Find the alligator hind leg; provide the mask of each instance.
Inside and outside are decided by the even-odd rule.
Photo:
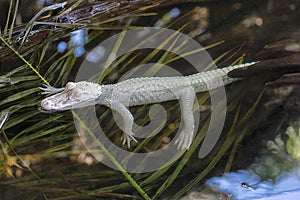
[[[134,133],[132,132],[133,122],[134,124],[134,119],[131,113],[125,105],[121,103],[116,102],[112,102],[110,106],[109,107],[118,114],[122,118],[122,122],[121,122],[118,120],[116,120],[116,122],[119,127],[123,132],[122,141],[123,141],[122,144],[124,145],[127,143],[128,148],[130,148],[130,143],[132,140],[136,142],[138,141],[134,138]]]
[[[178,138],[175,143],[178,144],[178,148],[181,149],[189,149],[194,137],[194,121],[195,121],[193,113],[193,108],[195,97],[195,92],[193,88],[189,87],[190,88],[185,88],[176,93],[179,99],[178,98],[181,108],[181,116],[182,116],[181,120],[183,124],[182,125],[182,129],[179,134]]]

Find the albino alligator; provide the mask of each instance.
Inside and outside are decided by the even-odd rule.
[[[124,127],[120,127],[124,133],[123,136],[123,146],[126,142],[129,147],[131,140],[136,141],[132,130],[134,119],[127,107],[152,103],[156,103],[178,99],[182,109],[182,114],[183,128],[176,143],[180,149],[189,149],[193,139],[194,133],[194,118],[192,110],[194,102],[195,92],[201,92],[211,90],[239,80],[238,78],[231,78],[226,74],[235,69],[250,66],[257,62],[252,62],[244,64],[231,66],[224,68],[199,73],[187,76],[167,77],[145,77],[128,79],[115,84],[101,85],[91,82],[84,81],[75,83],[73,82],[68,82],[65,88],[55,88],[47,86],[44,88],[40,88],[44,93],[55,94],[44,99],[41,103],[41,109],[48,111],[59,111],[80,108],[97,104],[105,105],[120,114],[123,120]]]

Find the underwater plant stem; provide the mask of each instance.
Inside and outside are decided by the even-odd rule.
[[[94,138],[97,144],[102,150],[103,152],[111,161],[125,177],[136,190],[140,193],[143,198],[147,200],[151,200],[151,199],[148,195],[140,186],[126,171],[115,158],[104,146],[95,136],[94,134],[85,124],[73,110],[72,109],[72,113],[75,118],[81,123],[85,130],[87,130],[90,135],[90,136]]]

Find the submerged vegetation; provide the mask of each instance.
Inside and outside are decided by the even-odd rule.
[[[214,149],[207,157],[199,159],[197,154],[210,123],[210,102],[208,93],[198,94],[198,101],[201,106],[201,118],[198,131],[191,148],[178,159],[169,165],[154,172],[138,174],[128,173],[123,170],[106,149],[101,149],[101,153],[110,159],[120,171],[108,168],[96,160],[86,150],[79,138],[74,123],[72,112],[44,113],[39,109],[39,104],[44,97],[39,88],[44,84],[59,88],[64,87],[67,82],[75,79],[78,68],[89,51],[98,43],[112,35],[145,26],[155,26],[175,29],[193,37],[203,33],[210,14],[205,6],[206,1],[169,1],[164,0],[146,1],[59,1],[46,6],[26,23],[15,27],[19,1],[11,1],[8,10],[7,21],[0,34],[0,58],[1,62],[0,75],[0,191],[4,198],[17,199],[25,195],[32,199],[113,199],[178,199],[194,187],[202,183],[210,176],[246,166],[253,162],[256,156],[261,153],[248,147],[259,140],[257,134],[262,133],[261,129],[269,127],[267,120],[278,124],[277,129],[284,127],[287,119],[281,118],[287,113],[273,109],[267,109],[263,106],[270,100],[264,86],[266,80],[261,76],[259,81],[253,77],[233,86],[228,91],[227,119],[222,135]],[[126,53],[113,62],[100,74],[91,78],[103,84],[114,83],[125,73],[136,66],[153,62],[175,66],[186,64],[181,57],[172,53],[155,49],[149,49],[139,52],[134,50]],[[160,134],[150,139],[140,140],[138,144],[129,150],[133,152],[150,152],[163,147],[175,135],[180,123],[180,108],[176,102],[167,102],[162,105],[167,109],[168,119]],[[111,110],[97,105],[99,121],[104,131],[115,144],[120,146],[121,131],[114,122]],[[216,56],[215,62],[222,64],[236,64],[244,61],[243,43]],[[137,124],[144,125],[149,122],[148,115],[149,105],[132,108]],[[224,41],[220,40],[209,43],[202,48],[184,55],[188,56],[205,50],[218,52],[217,48],[222,48]],[[160,47],[184,49],[184,44],[176,46],[176,34],[173,39],[167,40]],[[121,33],[110,55],[115,54],[124,38]],[[290,148],[293,142],[289,139],[287,152],[295,156],[300,156]],[[177,69],[184,74],[192,73],[189,69],[181,67]],[[280,96],[283,103],[293,91],[288,94]],[[194,28],[195,17],[201,22]],[[82,123],[82,131],[88,131],[86,127]],[[182,4],[183,2],[189,3],[186,9]],[[259,147],[265,141],[261,141],[254,148]],[[177,6],[184,12],[178,13]],[[248,158],[243,155],[249,151]],[[252,136],[254,142],[248,142]],[[274,119],[274,112],[279,118]],[[200,37],[199,42],[205,39]]]

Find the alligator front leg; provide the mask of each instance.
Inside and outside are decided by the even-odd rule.
[[[134,124],[134,119],[131,113],[127,107],[123,104],[118,102],[111,102],[110,106],[109,107],[114,111],[122,118],[122,122],[120,123],[121,122],[117,119],[116,123],[117,123],[119,127],[123,132],[122,140],[123,140],[122,144],[125,145],[126,142],[129,149],[130,148],[130,144],[131,140],[132,140],[136,142],[138,141],[134,138],[134,133],[132,132],[133,122]]]
[[[194,134],[194,121],[193,108],[195,97],[195,93],[193,87],[188,87],[190,88],[185,88],[176,92],[178,98],[180,103],[182,116],[182,124],[183,122],[181,133],[180,131],[179,136],[175,143],[177,143],[179,149],[189,149],[190,146],[193,140]],[[131,113],[125,105],[119,102],[111,102],[109,106],[112,110],[116,112],[122,119],[122,123],[117,119],[117,123],[120,128],[123,132],[123,146],[126,142],[129,148],[131,140],[137,142],[132,131],[133,123],[134,123],[134,119]]]
[[[188,87],[176,92],[181,108],[181,113],[182,129],[179,134],[178,138],[175,143],[177,143],[179,149],[189,149],[190,146],[193,140],[194,134],[194,121],[195,121],[193,113],[193,108],[195,97],[195,92],[193,88],[192,87]]]

